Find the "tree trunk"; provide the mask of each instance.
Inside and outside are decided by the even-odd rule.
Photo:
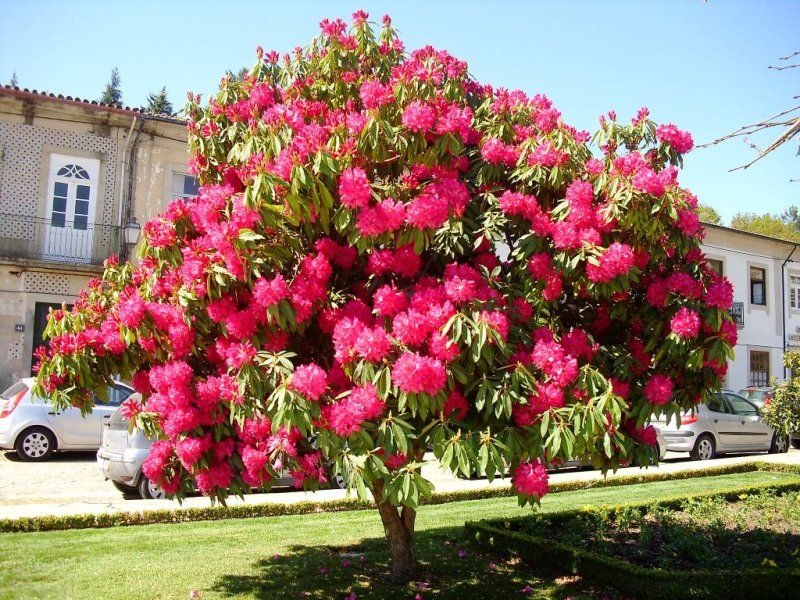
[[[378,482],[373,491],[384,528],[389,552],[390,562],[391,578],[399,583],[404,583],[410,581],[416,573],[417,567],[413,544],[413,539],[416,511],[404,506],[401,511],[395,506],[387,502],[381,502],[382,488],[382,483]]]

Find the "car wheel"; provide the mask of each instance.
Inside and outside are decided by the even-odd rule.
[[[56,448],[56,441],[55,437],[51,431],[43,427],[32,427],[22,432],[16,440],[15,449],[20,458],[25,461],[42,461],[48,459],[52,455]]]
[[[693,449],[690,454],[692,460],[708,460],[713,459],[716,455],[716,445],[713,436],[707,434],[703,434],[698,439]]]
[[[138,493],[138,488],[134,486],[127,485],[123,483],[116,481],[112,481],[112,484],[116,489],[124,494],[134,494]]]
[[[773,435],[772,441],[769,449],[769,453],[773,454],[778,453],[783,453],[788,452],[789,444],[787,437],[783,436]]]
[[[138,486],[138,492],[142,499],[166,499],[166,494],[163,488],[142,474]]]

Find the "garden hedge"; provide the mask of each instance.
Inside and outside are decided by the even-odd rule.
[[[11,519],[0,519],[0,532],[23,532],[97,528],[214,520],[286,516],[316,513],[372,509],[375,505],[352,498],[345,498],[327,501],[306,501],[295,503],[272,503],[229,506],[219,505],[204,507],[147,510],[139,512],[126,512],[56,516],[42,516]],[[749,462],[740,464],[716,466],[701,470],[685,470],[671,473],[655,472],[593,480],[571,481],[551,484],[549,489],[552,493],[674,480],[758,471],[790,472],[800,474],[800,466],[757,462]],[[515,495],[511,487],[499,487],[434,493],[426,503],[431,505],[510,496]]]
[[[616,589],[635,598],[676,600],[709,597],[726,598],[782,598],[797,597],[797,591],[800,587],[800,568],[757,567],[750,569],[681,570],[643,567],[609,555],[573,547],[550,539],[513,530],[515,524],[524,522],[532,517],[526,517],[465,523],[465,536],[479,546],[505,556],[516,556],[538,570],[550,574],[575,573],[593,582],[612,586]],[[679,495],[654,502],[646,501],[627,503],[612,507],[586,507],[547,514],[539,517],[558,524],[579,515],[593,512],[611,515],[619,511],[633,509],[647,510],[653,507],[678,508],[686,501],[713,498],[738,499],[743,495],[772,490],[781,493],[800,490],[800,482],[788,482],[751,485],[727,491]],[[768,465],[761,463],[765,470],[784,472],[799,472],[798,466]]]

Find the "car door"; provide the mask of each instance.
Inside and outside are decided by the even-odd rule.
[[[43,407],[46,419],[57,436],[60,448],[69,448],[74,449],[91,447],[98,438],[97,432],[100,431],[100,417],[95,410],[84,417],[78,408],[72,407],[58,410],[47,400]]]
[[[739,440],[741,428],[738,417],[732,413],[732,411],[728,405],[723,394],[719,393],[712,396],[705,405],[707,411],[707,417],[711,422],[710,424],[716,434],[717,451],[722,452],[736,448]]]
[[[739,422],[741,426],[739,449],[756,451],[761,450],[768,450],[770,445],[771,429],[761,421],[758,412],[758,408],[752,403],[734,394],[726,394],[728,402]]]

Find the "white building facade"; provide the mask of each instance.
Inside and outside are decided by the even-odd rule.
[[[731,312],[736,319],[739,330],[738,342],[735,348],[735,358],[731,363],[723,386],[735,391],[748,386],[766,386],[773,377],[781,380],[786,377],[782,359],[785,349],[800,349],[800,244],[714,225],[705,224],[706,236],[702,248],[710,265],[730,280],[734,289],[734,304]]]

